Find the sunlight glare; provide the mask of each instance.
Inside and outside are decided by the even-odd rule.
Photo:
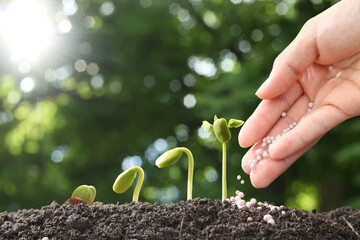
[[[45,8],[35,3],[35,1],[23,0],[15,0],[0,13],[0,31],[5,38],[6,42],[8,45],[11,52],[11,57],[18,62],[24,59],[33,61],[38,59],[42,52],[50,45],[50,41],[53,34],[53,29],[48,18]]]

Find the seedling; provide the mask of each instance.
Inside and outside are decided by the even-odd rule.
[[[206,121],[203,121],[202,127],[206,130],[204,131],[210,132],[214,131],[217,139],[221,144],[222,142],[222,201],[224,201],[227,197],[227,192],[226,171],[226,144],[231,138],[231,134],[229,128],[235,128],[239,127],[243,125],[244,121],[235,119],[230,119],[228,124],[224,118],[222,118],[218,119],[216,115],[214,117],[214,123],[212,124]]]
[[[193,178],[194,165],[194,161],[193,156],[190,150],[184,147],[179,147],[170,150],[164,153],[156,160],[155,164],[157,167],[162,168],[170,166],[174,164],[179,160],[183,153],[184,152],[185,152],[188,158],[188,172],[187,193],[187,198],[188,200],[192,199]]]
[[[82,185],[78,187],[73,191],[71,198],[66,201],[67,202],[73,205],[77,204],[82,202],[90,205],[91,204],[94,202],[96,194],[96,190],[94,186]]]
[[[130,187],[134,181],[136,176],[136,173],[138,173],[138,179],[133,194],[133,202],[138,202],[139,194],[141,188],[143,183],[144,177],[144,172],[142,168],[137,166],[130,168],[120,174],[116,179],[113,185],[113,191],[119,194],[123,193],[130,188]]]

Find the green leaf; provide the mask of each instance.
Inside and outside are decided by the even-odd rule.
[[[219,119],[217,119],[214,123],[214,131],[217,138],[219,142],[224,143],[228,142],[231,138],[231,134],[228,127],[226,120],[223,118]]]
[[[182,156],[183,150],[182,148],[174,148],[164,153],[156,160],[155,165],[160,168],[170,166],[177,162],[180,158]]]
[[[235,119],[230,119],[228,125],[229,128],[235,128],[239,127],[244,124],[244,121]]]
[[[113,191],[117,193],[123,193],[130,188],[130,187],[134,181],[136,176],[136,172],[135,167],[132,167],[125,171],[120,174],[115,181],[113,185]]]
[[[212,132],[214,129],[212,123],[211,125],[208,121],[204,121],[203,120],[202,125],[201,127],[207,132]]]
[[[76,197],[81,199],[85,201],[88,204],[92,204],[94,201],[96,195],[96,191],[95,187],[86,185],[81,185],[74,190],[72,194],[72,197]]]

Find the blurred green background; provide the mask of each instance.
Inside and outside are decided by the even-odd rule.
[[[178,1],[154,0],[102,0],[18,1],[0,1],[0,203],[0,211],[13,211],[25,208],[39,208],[54,201],[63,203],[77,186],[83,184],[94,185],[97,189],[96,200],[106,203],[131,202],[133,189],[117,196],[112,190],[113,181],[123,170],[135,165],[142,165],[146,175],[139,201],[169,203],[186,199],[187,162],[184,156],[177,165],[160,170],[154,164],[156,158],[165,151],[178,145],[190,148],[195,158],[194,197],[221,198],[221,146],[212,134],[205,133],[200,127],[203,119],[212,122],[215,113],[220,117],[247,120],[259,102],[254,93],[270,72],[274,59],[293,39],[306,21],[336,2],[325,0],[291,0],[279,1],[231,0],[200,0]],[[248,176],[241,169],[241,159],[246,151],[237,145],[238,129],[231,129],[233,137],[228,147],[228,194],[232,197],[237,189],[243,191],[246,199],[253,198],[308,210],[315,208],[323,211],[346,205],[360,208],[360,123],[358,119],[352,119],[333,129],[320,142],[266,189],[256,189],[251,186]],[[235,178],[239,173],[245,181],[243,185]]]

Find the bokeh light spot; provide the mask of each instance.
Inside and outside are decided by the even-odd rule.
[[[11,104],[15,105],[20,102],[21,98],[21,95],[17,92],[10,92],[7,97],[7,101]]]
[[[110,87],[109,85],[110,90],[113,94],[117,94],[121,92],[122,88],[122,83],[119,81],[113,81],[112,83],[111,81]]]
[[[63,0],[63,13],[66,15],[73,15],[77,12],[78,8],[77,3],[76,4],[75,0]]]
[[[86,70],[87,66],[86,62],[84,60],[80,59],[81,60],[76,61],[74,65],[76,71],[80,72],[84,72]]]
[[[183,103],[186,108],[191,108],[195,107],[196,103],[196,99],[194,95],[190,94],[187,94],[184,98]]]
[[[105,2],[101,5],[99,10],[102,15],[107,16],[111,15],[114,11],[115,10],[115,6],[113,2],[111,1],[107,1]]]
[[[281,2],[276,5],[276,9],[275,9],[277,14],[280,15],[286,15],[286,14],[288,11],[288,7],[286,3],[282,2]]]
[[[203,21],[204,19],[205,24],[211,28],[218,28],[220,26],[220,22],[219,19],[214,12],[210,11],[206,11],[203,16]]]
[[[151,7],[152,3],[152,0],[140,0],[140,4],[143,8],[147,8]]]
[[[251,48],[251,46],[249,42],[250,41],[245,40],[241,40],[238,45],[239,49],[241,52],[246,53],[250,52]]]
[[[29,61],[25,60],[23,61],[22,61],[18,64],[18,68],[19,72],[24,74],[30,72],[31,68],[31,65]]]
[[[155,84],[155,78],[153,76],[149,75],[147,75],[146,77],[145,75],[144,81],[144,85],[149,88],[153,87]]]
[[[97,74],[99,71],[99,66],[95,63],[90,63],[87,67],[86,71],[87,71],[88,74],[92,76]]]
[[[191,56],[188,60],[188,64],[190,68],[194,70],[197,74],[202,75],[208,77],[213,77],[217,73],[217,69],[212,59],[210,58],[200,58],[195,56]]]
[[[256,29],[254,30],[253,30],[251,34],[251,38],[256,42],[258,42],[262,40],[263,38],[263,34],[261,30],[257,29]]]
[[[141,160],[140,156],[134,155],[136,156],[128,156],[123,159],[122,164],[122,169],[125,170],[126,170],[132,167],[137,166],[142,166],[142,158]]]
[[[188,74],[184,77],[183,82],[186,85],[184,86],[190,87],[194,86],[196,83],[196,79],[192,74]]]
[[[80,53],[84,54],[85,55],[89,54],[91,52],[92,48],[90,44],[91,43],[85,42],[84,42],[79,45],[79,49]]]
[[[104,77],[101,75],[98,74],[94,76],[91,79],[91,86],[96,89],[101,88],[103,85],[104,81]]]
[[[66,19],[63,20],[58,23],[58,31],[61,33],[67,33],[71,31],[72,27],[72,25],[70,21]]]
[[[181,82],[178,80],[175,79],[171,81],[169,85],[170,90],[174,92],[176,92],[180,90],[181,88]]]
[[[25,77],[22,81],[21,79],[20,87],[21,91],[27,93],[25,92],[30,92],[34,89],[35,85],[35,82],[33,78],[29,77]]]
[[[212,167],[207,167],[209,168],[205,169],[205,179],[210,182],[215,182],[218,178],[219,175],[217,171]]]
[[[154,144],[155,149],[159,152],[160,152],[160,153],[165,151],[166,149],[167,151],[168,145],[168,144],[166,140],[162,138],[160,138],[156,140]]]
[[[87,28],[93,28],[95,25],[95,19],[91,16],[86,16],[83,21],[84,26]]]

